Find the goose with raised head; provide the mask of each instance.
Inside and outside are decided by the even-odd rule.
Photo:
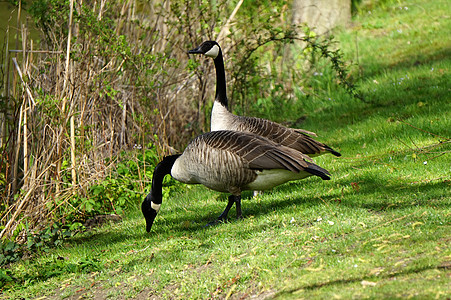
[[[341,154],[325,144],[315,140],[308,134],[316,136],[315,133],[301,129],[295,129],[286,127],[275,122],[264,119],[251,117],[237,116],[231,113],[228,109],[228,100],[226,92],[226,83],[223,57],[221,48],[216,41],[205,41],[198,47],[188,51],[188,54],[201,54],[213,58],[216,71],[216,93],[211,116],[211,131],[224,130],[228,130],[248,132],[263,136],[275,142],[294,149],[303,153],[311,157],[321,155],[325,153],[331,153],[336,156],[341,156]]]
[[[246,190],[266,190],[289,181],[302,179],[312,176],[317,176],[325,180],[330,179],[329,172],[313,163],[309,157],[299,152],[271,141],[263,137],[254,134],[234,131],[215,131],[198,136],[191,141],[182,154],[165,157],[155,168],[153,175],[151,191],[144,200],[142,204],[142,212],[146,220],[146,230],[149,232],[162,203],[162,186],[163,178],[169,174],[178,181],[189,184],[201,184],[215,191],[230,193],[227,206],[217,220],[226,220],[230,208],[235,204],[238,218],[242,218],[241,203],[241,191]]]

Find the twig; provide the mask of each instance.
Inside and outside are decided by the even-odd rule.
[[[9,52],[16,53],[34,53],[51,54],[62,54],[63,52],[64,51],[59,51],[41,50],[16,50],[10,49]]]
[[[0,235],[0,240],[2,239],[4,235],[9,229],[10,228],[17,217],[22,211],[22,209],[25,204],[28,200],[33,192],[34,192],[35,187],[34,183],[30,188],[27,193],[24,197],[20,203],[17,207],[13,215],[8,222],[5,227],[1,232]]]
[[[398,121],[407,125],[411,127],[426,133],[438,137],[445,139],[446,141],[451,140],[451,138],[449,137],[444,137],[433,133],[422,129],[415,126],[399,118],[398,117]]]
[[[424,182],[430,183],[429,182],[445,179],[447,178],[451,178],[451,174],[450,176],[444,176],[436,178],[430,179],[426,179],[418,181],[415,181],[408,184],[416,184]]]
[[[15,66],[21,80],[26,90],[27,94],[29,97],[33,104],[34,107],[35,103],[35,102],[30,90],[27,83],[24,81],[22,73],[15,57],[13,57],[12,60]]]
[[[357,232],[346,232],[341,235],[335,237],[338,238],[343,238],[352,233],[352,234],[356,235],[364,233],[389,224],[394,222],[399,221],[413,215],[417,213],[418,212],[412,212],[412,213],[400,217],[386,222],[364,230]]]
[[[429,159],[429,161],[444,155],[448,153],[450,153],[450,151],[446,151],[444,152],[443,152],[430,158],[427,158],[428,161]]]
[[[69,18],[68,31],[67,44],[66,53],[65,72],[64,77],[62,94],[64,95],[65,93],[66,88],[68,79],[69,71],[70,51],[71,47],[72,29],[71,30],[72,24],[73,8],[74,4],[74,0],[70,0],[70,9]],[[66,97],[64,97],[62,108],[62,112],[65,113],[65,111]]]
[[[356,234],[360,234],[373,230],[377,228],[382,227],[389,224],[394,222],[399,221],[406,218],[411,216],[417,213],[416,211],[411,213],[407,215],[405,215],[400,217],[386,222],[375,226],[366,230],[361,231],[359,232],[354,233]]]
[[[126,253],[125,254],[125,255],[129,255],[134,254],[145,251],[146,250],[150,247],[150,245],[142,249],[138,250],[132,250]],[[152,255],[153,257],[153,252]]]
[[[240,0],[237,4],[236,6],[229,17],[219,33],[216,39],[217,41],[221,41],[223,38],[224,33],[225,35],[226,30],[228,30],[230,26],[231,21],[233,20],[240,7],[244,1],[245,0]]]

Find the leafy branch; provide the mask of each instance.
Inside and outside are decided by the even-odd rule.
[[[234,75],[239,83],[240,82],[244,74],[248,73],[249,65],[253,63],[252,57],[254,53],[261,48],[271,43],[291,44],[297,41],[298,42],[305,43],[303,50],[311,49],[312,54],[319,53],[321,57],[330,60],[332,68],[335,72],[338,79],[339,79],[338,84],[344,87],[348,94],[363,101],[365,99],[357,92],[357,88],[354,82],[352,82],[340,49],[332,50],[332,46],[336,43],[331,35],[328,39],[320,39],[313,34],[307,26],[304,26],[304,36],[299,36],[299,27],[292,27],[284,31],[279,28],[271,28],[266,36],[259,36],[254,43],[246,43],[246,48],[245,52],[240,59],[237,64],[239,66]],[[244,44],[240,42],[242,46]]]

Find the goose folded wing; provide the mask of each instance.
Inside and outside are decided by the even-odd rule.
[[[294,149],[306,154],[316,154],[321,152],[323,144],[315,140],[306,134],[311,134],[315,136],[317,134],[301,129],[294,129],[286,127],[274,122],[264,119],[249,117],[238,117],[240,126],[239,131],[248,131],[255,134],[266,137],[275,142]]]
[[[321,178],[324,180],[329,180],[330,173],[325,169],[312,162],[307,161],[303,159],[303,155],[298,152],[283,146],[278,146],[256,156],[255,157],[256,151],[249,153],[246,157],[249,161],[249,167],[252,169],[285,169],[297,173],[304,171]]]
[[[306,159],[310,159],[309,157],[297,151],[290,149],[289,148],[275,143],[263,137],[251,134],[237,134],[235,141],[236,143],[234,151],[248,162],[251,169],[286,169],[294,172],[298,172],[304,169],[307,165]]]
[[[268,139],[255,134],[232,131],[216,131],[207,133],[202,136],[202,141],[209,147],[214,148],[233,153],[246,161],[251,169],[285,169],[295,172],[299,172],[308,167],[306,160],[311,160],[308,156],[300,152],[278,144]]]

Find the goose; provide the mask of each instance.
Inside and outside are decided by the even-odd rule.
[[[329,172],[313,163],[309,157],[299,152],[271,141],[263,137],[250,133],[220,130],[206,133],[198,136],[189,143],[182,154],[167,156],[154,168],[151,190],[142,203],[142,212],[146,221],[146,231],[150,232],[153,223],[162,203],[162,186],[163,178],[168,174],[178,181],[188,184],[201,184],[212,190],[231,194],[228,198],[228,203],[225,209],[218,218],[219,221],[225,221],[231,206],[236,205],[237,218],[242,218],[241,203],[241,192],[245,190],[266,190],[289,181],[302,179],[312,176],[317,176],[325,180],[330,180]]]
[[[316,134],[306,130],[289,128],[272,121],[253,117],[237,116],[228,111],[228,99],[226,93],[226,83],[224,65],[221,47],[216,41],[204,41],[201,45],[194,49],[188,51],[188,54],[202,54],[208,57],[213,58],[216,71],[216,93],[211,115],[211,131],[224,130],[229,130],[253,133],[267,138],[275,142],[294,149],[312,157],[328,153],[330,153],[336,156],[341,156],[341,154],[325,144],[315,140],[308,135],[316,136]]]

